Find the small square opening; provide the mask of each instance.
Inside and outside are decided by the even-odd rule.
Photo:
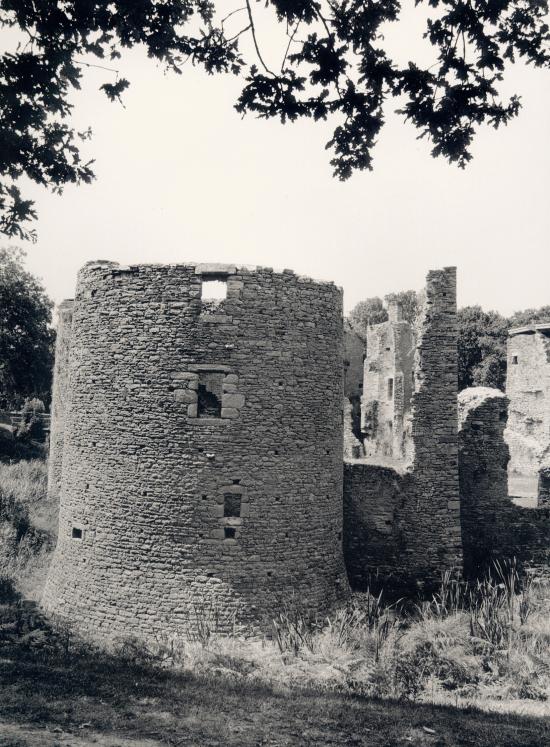
[[[224,517],[238,518],[241,514],[241,494],[226,493],[224,496]]]
[[[79,539],[81,540],[83,536],[83,530],[80,528],[76,527],[72,527],[72,531],[71,535],[73,539]]]
[[[227,280],[217,278],[213,279],[202,279],[201,298],[203,304],[215,306],[217,305],[227,297]]]
[[[225,527],[224,530],[224,535],[225,539],[234,539],[236,535],[236,529],[233,527]]]
[[[516,355],[512,356],[512,364],[518,365],[518,357],[519,356]]]

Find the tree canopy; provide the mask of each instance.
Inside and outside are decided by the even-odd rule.
[[[519,58],[538,67],[550,65],[549,32],[546,0],[426,0],[415,0],[429,9],[425,36],[433,47],[433,64],[425,66],[414,60],[400,66],[384,46],[384,25],[400,20],[399,0],[265,0],[285,39],[278,65],[267,64],[256,24],[260,0],[239,2],[222,17],[221,0],[117,0],[3,0],[0,10],[0,25],[20,30],[23,41],[15,52],[5,52],[0,58],[0,230],[9,236],[34,238],[28,222],[36,217],[32,201],[24,198],[18,186],[22,176],[58,192],[66,185],[90,182],[93,178],[92,162],[83,160],[79,143],[90,136],[90,131],[78,132],[70,126],[70,91],[80,87],[83,66],[117,60],[123,49],[143,44],[150,56],[178,74],[188,60],[211,73],[226,72],[243,76],[243,88],[236,105],[237,111],[288,122],[301,117],[334,121],[334,132],[327,146],[332,152],[331,163],[336,177],[346,180],[355,170],[372,169],[374,146],[383,124],[385,104],[398,96],[401,114],[434,144],[431,152],[463,167],[471,157],[470,148],[476,127],[483,122],[498,127],[517,115],[521,104],[517,95],[503,101],[498,90],[507,62]],[[112,101],[119,99],[130,83],[113,69],[101,88]],[[248,36],[252,57],[243,53],[239,43]]]
[[[388,313],[381,298],[377,297],[372,297],[359,302],[355,306],[349,314],[348,318],[352,325],[360,331],[364,333],[367,326],[384,322],[388,320]],[[418,297],[414,289],[393,294],[391,296],[401,303],[403,314],[403,320],[414,323],[418,308]]]
[[[507,362],[507,341],[510,324],[509,320],[494,311],[485,311],[477,305],[462,308],[458,310],[458,378],[459,390],[473,386],[485,386],[505,390]]]
[[[37,397],[49,402],[53,361],[53,347],[55,335],[50,326],[53,303],[47,296],[41,283],[24,269],[24,253],[16,247],[0,248],[0,407],[18,407],[26,397]]]

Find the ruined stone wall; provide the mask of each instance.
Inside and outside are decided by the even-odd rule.
[[[343,407],[344,429],[344,448],[343,457],[349,459],[358,459],[365,455],[363,445],[354,432],[354,421],[353,406],[349,399],[344,397]]]
[[[537,504],[540,507],[550,507],[550,466],[544,466],[539,469],[538,475]]]
[[[385,459],[404,460],[407,452],[407,440],[409,436],[406,427],[410,412],[413,384],[414,345],[413,332],[410,324],[401,319],[401,306],[392,301],[390,296],[388,307],[390,317],[388,321],[368,328],[367,337],[367,353],[364,366],[364,377],[361,426],[366,457],[380,457]]]
[[[461,507],[461,518],[465,571],[468,576],[474,575],[482,569],[490,558],[498,556],[506,523],[504,512],[505,507],[512,508],[512,503],[508,495],[507,469],[509,458],[509,451],[503,437],[507,416],[508,399],[500,390],[483,387],[464,389],[459,394],[459,472]]]
[[[60,492],[63,454],[65,418],[68,396],[68,383],[70,341],[73,307],[73,299],[61,303],[58,310],[58,321],[56,333],[56,343],[52,393],[48,467],[48,498],[57,498]]]
[[[492,560],[516,558],[523,562],[539,564],[547,561],[550,547],[550,508],[524,508],[514,504],[508,494],[507,485],[507,466],[510,452],[503,435],[507,420],[508,398],[497,389],[477,387],[460,392],[459,397],[460,430],[459,435],[459,464],[462,530],[465,572],[467,576],[474,576],[484,569]]]
[[[362,462],[352,462],[348,460],[344,466],[344,553],[348,575],[353,589],[363,591],[368,588],[372,590],[382,586],[388,591],[397,593],[414,582],[407,577],[403,559],[411,538],[407,536],[407,527],[399,521],[404,504],[414,496],[413,479],[411,473],[401,472],[395,468]]]
[[[366,350],[366,338],[356,330],[346,318],[344,324],[344,396],[351,404],[351,426],[353,438],[359,440],[361,436],[361,397],[363,389],[363,366]],[[361,452],[363,447],[359,444]]]
[[[442,570],[462,568],[459,488],[458,481],[456,272],[455,267],[429,272],[415,334],[417,342],[414,357],[414,390],[411,397],[410,413],[404,424],[404,432],[410,432],[409,445],[399,468],[407,470],[401,479],[397,469],[391,475],[391,489],[384,490],[395,495],[391,540],[378,542],[376,551],[371,552],[372,543],[369,538],[380,531],[368,515],[376,516],[374,483],[379,483],[382,473],[387,488],[388,474],[370,468],[378,457],[371,457],[366,465],[351,462],[345,469],[344,502],[344,529],[347,567],[360,569],[350,574],[352,586],[360,587],[360,575],[375,573],[377,567],[391,568],[396,583],[399,575],[406,584],[413,580],[429,585],[436,582]],[[363,517],[361,526],[354,526],[358,516]],[[385,558],[381,558],[383,546],[389,551]],[[386,466],[382,457],[377,467]],[[380,335],[385,349],[387,338]],[[369,344],[367,340],[367,357],[369,361]],[[359,547],[362,558],[356,557]],[[394,547],[399,547],[396,557]]]
[[[344,319],[344,394],[348,399],[352,400],[360,397],[363,389],[363,364],[365,359],[366,347],[366,338],[355,329],[351,324],[348,319]]]
[[[510,488],[513,492],[514,479],[520,486],[522,481],[527,485],[531,484],[535,492],[539,467],[550,451],[550,339],[547,332],[533,327],[516,332],[512,329],[508,341],[506,393],[510,401],[508,425],[505,436],[510,450]]]
[[[284,604],[323,614],[348,592],[342,553],[342,295],[336,286],[262,268],[254,270],[230,266],[154,265],[125,268],[104,262],[87,264],[80,273],[74,307],[69,366],[70,404],[66,412],[59,539],[44,595],[45,609],[62,614],[97,637],[119,634],[149,637],[161,632],[185,632],[199,617],[217,618],[217,628],[228,631],[235,622],[262,626]],[[202,282],[207,279],[227,280],[227,298],[217,306],[201,301]]]

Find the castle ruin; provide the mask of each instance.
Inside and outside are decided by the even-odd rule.
[[[506,437],[510,452],[509,474],[510,478],[510,493],[517,494],[536,495],[540,469],[550,466],[550,380],[550,324],[533,324],[511,329],[509,333],[507,359],[507,378],[506,391],[510,404],[510,409]]]
[[[414,324],[404,321],[394,297],[388,297],[389,321],[369,329],[365,338],[342,321],[342,290],[289,271],[210,264],[124,266],[102,261],[87,264],[79,273],[75,299],[60,307],[53,392],[49,490],[60,502],[59,537],[43,597],[43,607],[70,620],[80,631],[103,640],[119,634],[151,639],[162,633],[186,633],[206,615],[215,617],[217,630],[265,629],[278,611],[292,607],[313,616],[326,614],[352,590],[370,589],[374,576],[391,592],[434,587],[444,572],[471,573],[489,559],[512,553],[531,559],[544,558],[550,539],[550,508],[531,511],[514,505],[506,492],[507,445],[504,440],[508,399],[496,390],[468,390],[457,398],[456,269],[430,271]],[[212,282],[225,289],[224,297],[213,301],[208,292]]]

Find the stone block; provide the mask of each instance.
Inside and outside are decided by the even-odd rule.
[[[187,416],[191,418],[197,418],[198,412],[198,408],[197,404],[189,404],[187,410]]]
[[[224,378],[224,383],[231,384],[237,384],[239,379],[238,375],[237,374],[229,373]]]
[[[239,417],[239,410],[232,408],[222,406],[221,415],[221,419],[235,419]]]
[[[222,408],[226,408],[239,409],[243,407],[245,402],[245,398],[243,394],[229,393],[224,393],[222,396]]]
[[[200,275],[232,275],[236,273],[236,265],[221,263],[201,263],[195,266],[195,274]]]
[[[187,389],[178,389],[174,391],[174,397],[175,401],[179,403],[190,404],[195,404],[197,401],[197,394],[195,391]]]
[[[191,381],[199,380],[196,373],[185,371],[182,372],[173,372],[171,375],[174,380]]]

